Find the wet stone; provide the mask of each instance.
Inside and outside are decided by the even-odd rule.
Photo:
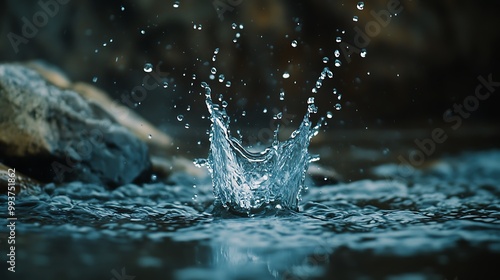
[[[0,161],[10,166],[14,166],[27,175],[44,182],[50,181],[57,182],[79,181],[97,183],[114,186],[131,182],[150,169],[147,146],[126,128],[115,121],[115,119],[104,110],[99,103],[87,100],[74,91],[57,87],[43,79],[36,71],[19,64],[1,64],[0,69],[0,137]]]

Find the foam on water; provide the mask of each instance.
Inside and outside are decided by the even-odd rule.
[[[258,153],[251,152],[243,147],[241,141],[231,136],[229,127],[230,119],[225,110],[218,105],[213,103],[211,96],[211,90],[207,83],[201,83],[205,91],[206,103],[211,116],[210,149],[208,160],[197,162],[206,164],[211,174],[215,197],[225,208],[238,213],[249,214],[272,208],[297,210],[301,192],[304,187],[305,174],[309,163],[320,158],[308,153],[308,148],[311,138],[317,134],[321,125],[321,121],[314,127],[309,118],[314,106],[310,104],[310,109],[303,119],[298,129],[294,131],[288,140],[281,142],[277,138],[278,128],[275,132],[274,140],[271,146]]]

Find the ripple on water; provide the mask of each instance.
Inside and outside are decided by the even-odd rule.
[[[326,273],[333,260],[342,264],[347,255],[367,264],[381,258],[395,263],[406,258],[423,261],[431,260],[445,265],[469,262],[485,254],[497,259],[500,254],[500,180],[500,150],[465,154],[444,160],[438,165],[413,176],[412,183],[382,180],[369,180],[318,187],[311,186],[304,194],[298,211],[281,210],[272,215],[249,218],[218,214],[212,209],[213,195],[209,177],[196,184],[198,188],[192,188],[193,183],[180,176],[169,185],[157,183],[143,186],[125,185],[111,191],[97,185],[77,183],[56,187],[50,184],[39,189],[37,193],[19,193],[16,202],[16,212],[19,218],[17,230],[26,241],[33,240],[30,246],[21,246],[24,255],[58,255],[59,244],[74,246],[67,238],[102,244],[107,240],[129,244],[131,250],[141,251],[143,245],[153,243],[162,248],[161,254],[152,247],[148,249],[155,253],[152,259],[137,257],[137,265],[151,269],[165,263],[164,258],[173,265],[185,265],[177,272],[190,274],[191,268],[200,267],[190,261],[191,253],[177,260],[171,257],[173,250],[191,250],[192,254],[205,254],[200,260],[211,274],[240,273],[250,260],[256,267],[251,268],[263,272],[282,276],[284,272],[296,275],[311,270]],[[105,263],[110,256],[106,252],[95,253],[95,246],[78,246],[80,255],[94,258],[93,263]],[[23,263],[36,265],[52,261],[41,256],[32,260],[22,259]],[[312,258],[317,261],[315,265],[302,262]],[[0,202],[5,203],[7,199],[2,195]],[[480,169],[480,176],[473,173]],[[348,269],[335,266],[336,270]],[[193,194],[199,195],[193,202]],[[40,242],[40,236],[47,236]]]

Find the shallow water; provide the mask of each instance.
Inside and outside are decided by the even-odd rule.
[[[100,186],[74,183],[59,187],[50,184],[29,194],[18,194],[16,213],[18,217],[16,242],[17,260],[15,278],[4,270],[0,272],[3,280],[6,274],[12,279],[124,279],[167,279],[466,279],[479,277],[487,272],[495,272],[500,256],[500,150],[467,153],[451,158],[444,158],[431,168],[414,173],[405,183],[392,180],[366,180],[319,187],[310,185],[299,205],[299,211],[283,210],[276,213],[251,218],[235,216],[223,209],[214,208],[211,179],[195,180],[185,174],[175,174],[168,185],[161,183],[142,186],[128,185],[109,191]],[[383,165],[374,169],[376,173],[389,177],[397,172],[397,166]],[[2,240],[6,240],[6,226],[1,226]],[[0,200],[5,206],[5,195]]]

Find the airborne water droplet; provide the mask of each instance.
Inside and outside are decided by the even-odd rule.
[[[334,64],[335,64],[336,67],[340,67],[341,65],[341,61],[337,59],[336,59]]]
[[[224,81],[225,77],[223,74],[220,74],[218,80],[218,81],[222,83]]]
[[[177,116],[177,120],[180,121],[182,121],[184,118],[185,117],[181,114]]]
[[[298,44],[297,40],[293,40],[291,43],[291,46],[295,48],[295,46],[296,48]]]
[[[327,114],[327,118],[330,119],[334,116],[333,115],[331,111],[328,111]]]
[[[322,60],[323,62],[324,63],[328,63],[329,59],[329,58],[325,56],[325,58],[324,56]]]
[[[353,21],[356,22],[358,21],[358,16],[353,16]]]
[[[150,63],[146,63],[144,66],[144,72],[150,73],[151,71],[152,73],[153,65]]]
[[[218,70],[214,67],[211,68],[211,73],[215,75],[217,71]]]
[[[365,58],[367,53],[366,49],[361,49],[360,56],[364,58],[364,56]]]
[[[339,50],[335,50],[334,53],[335,57],[339,57],[340,55],[340,51]]]
[[[180,4],[179,1],[175,1],[173,4],[173,8],[179,8]]]
[[[279,98],[282,102],[285,98],[285,92],[282,90],[279,95]]]
[[[364,2],[361,1],[357,3],[357,9],[359,10],[363,10],[364,8]]]
[[[230,86],[231,88],[231,82],[229,81],[227,81],[225,85],[225,86],[229,88]]]
[[[337,111],[341,109],[342,105],[341,107],[341,104],[337,103],[335,106],[335,108]]]
[[[290,76],[291,75],[287,72],[284,72],[282,76],[284,79],[288,79]]]
[[[152,139],[152,135],[150,133],[148,136],[149,139]]]
[[[342,41],[342,38],[339,36],[336,37],[336,42],[339,43]]]

